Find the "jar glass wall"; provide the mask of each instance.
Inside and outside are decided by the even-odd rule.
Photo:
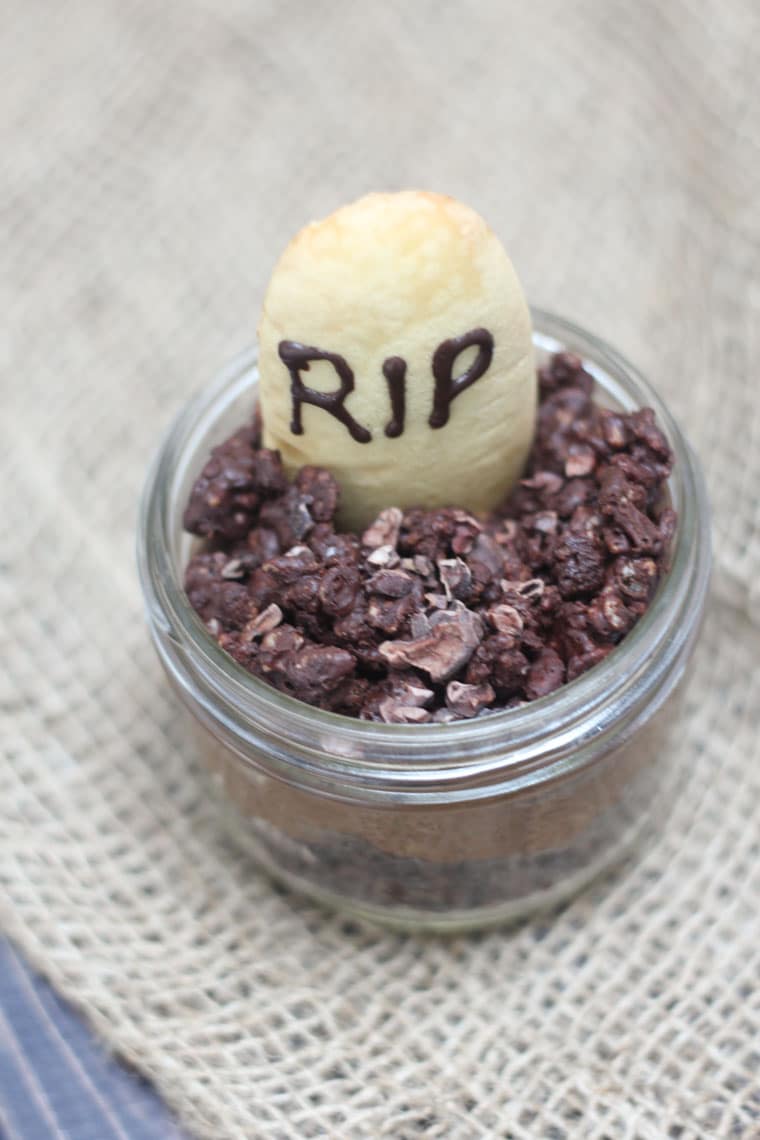
[[[234,835],[266,870],[293,887],[323,901],[381,921],[442,930],[507,920],[568,896],[631,849],[668,799],[673,734],[678,732],[677,693],[701,624],[710,570],[709,518],[699,466],[671,415],[641,375],[609,346],[561,319],[534,310],[535,343],[539,359],[561,349],[577,353],[594,376],[598,401],[625,410],[652,405],[676,456],[668,491],[679,517],[670,566],[642,620],[600,665],[547,697],[522,707],[452,724],[388,725],[350,719],[305,705],[249,675],[215,644],[181,590],[183,571],[194,541],[182,531],[182,508],[210,449],[251,417],[257,380],[255,353],[245,353],[182,411],[162,444],[146,483],[138,540],[138,554],[149,625],[160,659],[191,720],[212,785],[226,798]]]

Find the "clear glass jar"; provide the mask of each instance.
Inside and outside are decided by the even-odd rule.
[[[406,927],[451,930],[513,919],[569,896],[630,851],[668,799],[672,732],[678,732],[676,689],[683,676],[701,624],[710,570],[709,512],[699,466],[674,420],[647,382],[616,352],[595,337],[552,315],[535,311],[534,336],[539,358],[562,348],[579,354],[596,379],[598,400],[625,410],[651,405],[677,456],[668,491],[679,517],[670,567],[643,619],[601,664],[551,695],[524,707],[463,722],[411,726],[370,723],[321,711],[281,694],[244,671],[219,648],[187,601],[180,584],[193,540],[182,532],[183,505],[210,449],[251,416],[257,379],[255,352],[245,353],[182,410],[165,439],[148,476],[139,527],[138,554],[149,625],[161,661],[195,728],[201,757],[228,805],[233,833],[262,867],[291,888],[364,917]]]

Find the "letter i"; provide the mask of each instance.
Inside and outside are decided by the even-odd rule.
[[[394,356],[386,359],[381,367],[388,386],[391,406],[392,417],[384,429],[387,437],[394,438],[400,436],[404,429],[406,405],[406,362],[402,357]]]

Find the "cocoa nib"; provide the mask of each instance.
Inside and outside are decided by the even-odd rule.
[[[389,546],[395,550],[398,540],[403,516],[401,511],[396,507],[390,507],[382,510],[371,526],[362,534],[362,544],[367,547],[374,548]]]
[[[435,510],[389,506],[360,534],[342,532],[335,526],[341,488],[326,469],[306,465],[289,482],[278,453],[261,447],[257,420],[214,449],[190,494],[185,513],[185,528],[203,540],[184,572],[187,597],[213,638],[247,671],[292,696],[330,711],[391,724],[448,723],[542,698],[603,661],[643,615],[667,567],[678,521],[665,492],[674,456],[650,408],[627,414],[600,407],[593,401],[593,379],[574,354],[555,355],[539,372],[540,401],[536,436],[524,475],[500,509],[480,518],[455,505]]]
[[[470,610],[449,614],[450,620],[440,621],[432,627],[429,634],[420,638],[408,640],[384,641],[379,648],[381,654],[391,668],[414,667],[426,672],[433,682],[439,683],[448,680],[467,663],[482,636],[482,623],[479,617]]]
[[[379,719],[387,723],[423,723],[431,719],[427,708],[435,699],[434,691],[426,687],[415,673],[388,676],[388,680],[375,686],[375,692],[372,702],[365,702],[364,714],[366,718],[372,714],[374,719]]]
[[[468,565],[460,557],[449,559],[439,560],[437,565],[440,579],[448,599],[456,598],[462,600],[467,600],[471,594],[472,580],[472,573]]]
[[[485,708],[492,704],[497,694],[488,682],[478,685],[469,684],[453,681],[448,684],[446,691],[446,699],[447,707],[458,716],[464,718],[470,718],[475,716]]]
[[[248,622],[241,632],[241,639],[249,641],[257,637],[264,637],[276,628],[282,620],[282,611],[276,603],[271,603],[266,609]]]

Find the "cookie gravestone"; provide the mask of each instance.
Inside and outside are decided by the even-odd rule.
[[[534,435],[536,400],[536,378],[529,313],[517,275],[500,241],[476,212],[449,197],[421,192],[371,194],[302,229],[279,259],[268,287],[259,328],[261,405],[265,446],[279,449],[289,474],[306,463],[328,467],[342,486],[341,523],[360,530],[384,507],[459,505],[478,512],[495,507],[519,478]]]

